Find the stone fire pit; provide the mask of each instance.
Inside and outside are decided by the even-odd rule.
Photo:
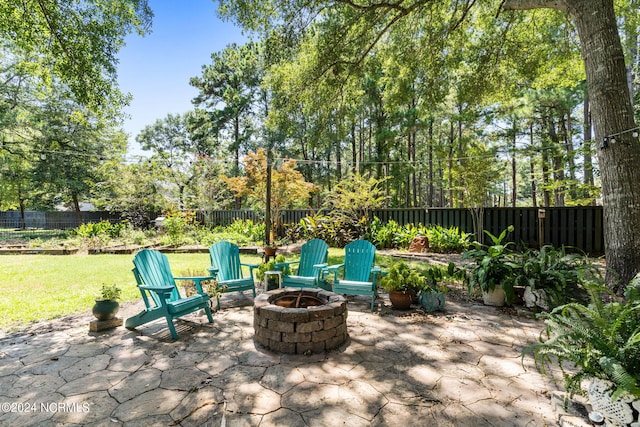
[[[290,354],[301,354],[318,353],[336,348],[345,343],[348,337],[346,321],[348,316],[346,301],[343,296],[321,289],[284,288],[274,290],[258,295],[254,301],[254,320],[255,340],[261,345],[272,351]]]

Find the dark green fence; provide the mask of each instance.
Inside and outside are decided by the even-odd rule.
[[[484,230],[497,235],[511,224],[515,229],[508,240],[531,247],[537,247],[541,244],[552,244],[556,246],[572,246],[592,254],[604,254],[604,241],[602,207],[595,207],[548,207],[543,209],[530,207],[516,208],[484,208],[481,215]],[[372,212],[371,217],[378,217],[384,222],[391,220],[403,225],[408,224],[439,225],[447,228],[454,227],[469,233],[475,232],[472,210],[464,208],[410,208],[406,209],[379,209]],[[238,210],[236,211],[211,211],[206,214],[206,224],[227,225],[239,218],[256,220],[257,216],[252,210]],[[283,223],[296,223],[313,212],[309,210],[289,210],[282,212]]]
[[[536,247],[542,244],[573,246],[591,254],[604,254],[603,212],[601,207],[553,207],[541,209],[526,208],[484,208],[481,216],[484,229],[496,235],[512,224],[515,228],[514,233],[509,236],[509,240],[531,247]],[[439,225],[447,228],[456,227],[468,233],[475,233],[472,210],[463,208],[409,208],[407,209],[384,209],[374,210],[371,214],[371,218],[378,217],[384,222],[392,220],[402,225],[407,224]],[[36,212],[30,211],[25,213],[26,230],[62,230],[76,227],[82,223],[104,220],[119,221],[118,215],[105,212],[82,212],[80,217],[74,212]],[[218,210],[197,213],[201,222],[210,225],[227,225],[238,219],[257,221],[262,220],[262,216],[251,210]],[[0,212],[0,232],[4,229],[17,229],[22,228],[19,212]],[[315,212],[308,210],[287,210],[281,213],[283,223],[295,223]]]

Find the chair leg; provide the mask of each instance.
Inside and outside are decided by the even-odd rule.
[[[214,320],[213,319],[211,309],[210,310],[209,304],[206,304],[204,308],[204,309],[209,321],[209,323],[213,323]]]
[[[171,335],[174,340],[176,340],[178,339],[178,335],[174,325],[172,317],[168,316],[166,316],[166,318]]]

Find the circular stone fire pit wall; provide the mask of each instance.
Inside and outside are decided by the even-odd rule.
[[[345,343],[348,337],[347,330],[347,309],[345,297],[337,294],[320,289],[308,289],[287,288],[274,290],[259,295],[255,298],[254,307],[254,320],[255,340],[264,347],[273,351],[290,354],[301,354],[318,353],[336,348]],[[316,297],[325,304],[303,308],[294,308],[284,307],[274,304],[276,300],[287,296],[298,297],[302,291],[302,296]]]

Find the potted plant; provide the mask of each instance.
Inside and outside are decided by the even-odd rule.
[[[569,302],[587,302],[588,296],[582,285],[582,277],[597,267],[590,263],[586,256],[575,253],[567,253],[565,247],[557,248],[551,245],[545,245],[539,249],[529,249],[523,252],[518,258],[517,267],[514,271],[514,285],[523,287],[523,302],[526,307],[546,311]]]
[[[440,266],[434,265],[422,271],[425,280],[418,297],[418,304],[427,312],[442,310],[445,304],[445,295],[449,289],[441,283],[446,278],[450,278],[454,280],[464,280],[466,277],[465,270],[459,268],[451,261],[446,268]]]
[[[463,253],[463,259],[471,259],[474,263],[468,266],[469,272],[467,280],[470,294],[476,288],[481,289],[483,296],[483,301],[486,305],[499,306],[512,303],[514,296],[513,270],[515,265],[509,247],[513,242],[502,243],[508,233],[514,230],[514,226],[510,226],[497,237],[484,229],[485,234],[492,240],[493,245],[486,245],[476,241],[471,244],[475,247]]]
[[[121,289],[114,285],[103,284],[100,293],[96,296],[94,305],[92,309],[93,314],[99,321],[109,320],[113,319],[119,310],[119,305],[118,300],[121,294]]]
[[[571,393],[588,394],[593,411],[602,414],[607,426],[626,426],[634,422],[633,407],[638,408],[640,401],[640,276],[636,276],[626,288],[624,299],[618,299],[604,286],[601,279],[584,283],[589,295],[589,304],[573,302],[557,307],[550,312],[537,315],[546,322],[546,328],[538,343],[526,347],[523,351],[523,358],[528,354],[533,355],[536,365],[543,373],[547,373],[546,367],[554,365],[562,371],[566,390]],[[603,302],[603,294],[609,293],[610,302]]]
[[[411,269],[405,261],[396,261],[390,267],[388,273],[380,281],[380,286],[389,293],[389,298],[393,307],[397,309],[404,310],[409,309],[412,303],[416,298],[417,291],[422,289],[425,282],[425,278],[419,274],[417,270]]]
[[[256,271],[256,277],[260,282],[264,282],[266,276],[267,281],[264,285],[266,291],[272,290],[278,288],[279,284],[277,281],[277,276],[273,275],[267,275],[264,273],[271,271],[278,271],[276,268],[276,264],[285,262],[285,258],[283,254],[278,254],[272,259],[266,262],[261,263]],[[283,274],[287,274],[287,271],[283,271]]]

